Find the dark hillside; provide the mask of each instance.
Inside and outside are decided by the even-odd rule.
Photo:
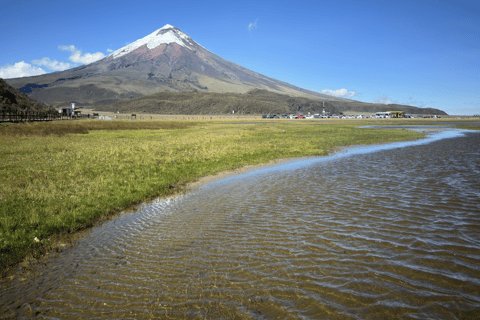
[[[182,92],[175,93],[167,92],[161,92],[139,98],[119,101],[109,105],[99,106],[95,106],[96,110],[128,112],[137,112],[163,114],[231,114],[233,110],[238,114],[257,114],[310,113],[321,113],[323,109],[321,101],[273,93],[269,91],[256,89],[243,94],[233,93]]]
[[[16,89],[8,84],[2,79],[0,77],[0,112],[6,111],[7,112],[38,112],[42,111],[53,110],[53,108],[43,103],[39,102]]]
[[[184,92],[160,92],[138,98],[118,101],[112,104],[95,106],[96,110],[128,113],[132,112],[162,114],[232,114],[233,109],[236,114],[289,114],[294,113],[308,114],[322,113],[323,108],[332,114],[347,111],[371,112],[384,111],[394,111],[399,110],[414,114],[434,114],[441,115],[447,113],[436,109],[424,109],[410,106],[377,104],[354,101],[323,101],[280,94],[265,90],[256,89],[243,94],[232,93]]]

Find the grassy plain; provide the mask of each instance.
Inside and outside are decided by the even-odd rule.
[[[356,126],[370,124],[370,120],[340,123],[313,121],[206,121],[116,120],[110,121],[94,120],[45,122],[44,123],[1,125],[0,129],[0,270],[4,273],[28,255],[36,257],[45,253],[50,247],[55,237],[91,226],[94,221],[151,198],[179,192],[185,184],[208,175],[245,166],[266,163],[275,159],[309,156],[324,156],[341,146],[378,143],[422,138],[422,133],[406,130],[390,130],[360,129]]]

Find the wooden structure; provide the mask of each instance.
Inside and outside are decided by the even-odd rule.
[[[63,108],[62,107],[61,112],[62,116],[67,117],[72,117],[74,114],[74,109],[67,107]]]
[[[48,121],[55,120],[61,118],[61,114],[55,111],[39,112],[8,112],[4,110],[0,112],[0,122],[15,122],[38,121]]]

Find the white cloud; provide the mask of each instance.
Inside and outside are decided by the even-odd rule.
[[[12,65],[8,64],[0,67],[0,78],[8,79],[10,78],[25,77],[39,75],[47,73],[46,71],[41,68],[33,66],[30,64],[24,62],[23,60]]]
[[[88,64],[99,60],[105,57],[105,56],[102,52],[97,52],[92,54],[90,53],[86,53],[82,55],[82,51],[78,49],[73,45],[69,45],[71,46],[59,46],[59,49],[63,51],[69,51],[73,54],[70,55],[69,60],[75,63]]]
[[[347,89],[343,89],[333,90],[326,89],[322,91],[322,93],[338,97],[342,97],[347,98],[352,97],[357,95],[354,91],[348,92],[348,90]]]
[[[254,29],[258,29],[257,28],[258,17],[255,21],[255,22],[249,24],[248,27],[249,32],[250,32]]]
[[[7,64],[3,66],[0,66],[0,78],[8,79],[12,78],[33,76],[48,73],[44,69],[32,65],[43,66],[50,70],[57,71],[62,71],[76,66],[76,64],[89,64],[105,57],[104,53],[98,52],[93,54],[89,53],[82,54],[81,50],[77,49],[73,44],[69,46],[59,46],[59,49],[63,51],[70,51],[71,53],[69,60],[74,63],[62,62],[45,57],[38,59],[32,60],[30,64],[23,61],[18,62],[13,65]],[[107,49],[108,53],[114,50]]]
[[[376,97],[374,101],[373,102],[373,103],[390,104],[395,103],[393,102],[392,102],[390,98],[389,98],[384,94],[381,96]]]
[[[73,66],[69,63],[62,62],[58,62],[57,60],[52,60],[47,57],[43,57],[45,58],[34,60],[32,60],[32,63],[36,65],[43,66],[44,66],[51,70],[58,71],[62,71],[68,69]]]

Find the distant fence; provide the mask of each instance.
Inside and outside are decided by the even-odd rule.
[[[14,112],[0,111],[0,121],[5,122],[14,122],[37,121],[49,121],[58,119],[61,115],[57,112],[50,111],[46,112]]]
[[[90,118],[90,114],[86,115],[79,114],[72,116],[67,116],[56,111],[40,112],[14,112],[0,111],[0,122],[17,122],[40,121],[50,121],[54,120],[75,119],[82,119]]]

